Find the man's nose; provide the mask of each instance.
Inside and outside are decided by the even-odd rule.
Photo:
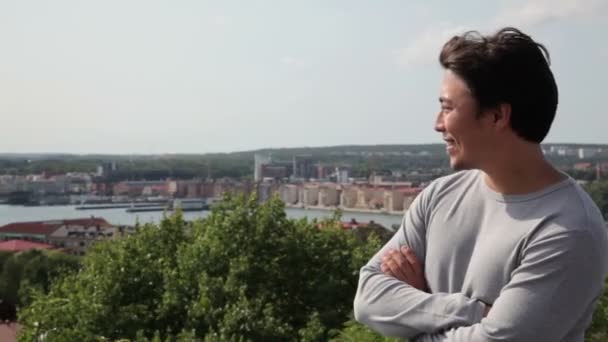
[[[434,126],[435,131],[440,132],[444,132],[445,130],[443,114],[443,111],[440,111],[437,116],[435,123],[435,128]]]

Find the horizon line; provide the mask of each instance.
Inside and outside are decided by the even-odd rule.
[[[5,156],[30,155],[57,155],[80,156],[152,156],[175,155],[202,155],[225,154],[251,153],[276,150],[319,149],[356,147],[387,147],[391,146],[408,147],[446,145],[438,141],[434,143],[420,143],[398,144],[355,144],[333,145],[306,146],[284,147],[266,147],[250,150],[240,150],[224,152],[217,151],[211,152],[171,152],[149,153],[138,152],[124,153],[96,152],[79,153],[75,152],[0,152],[0,157]],[[577,143],[571,142],[567,143],[563,142],[545,142],[540,145],[559,145],[570,146],[574,145],[579,146],[608,147],[608,143]]]

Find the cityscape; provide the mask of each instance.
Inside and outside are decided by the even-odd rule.
[[[32,219],[22,222],[9,222],[0,228],[0,240],[6,241],[15,239],[45,244],[46,248],[58,248],[75,255],[83,255],[95,241],[110,239],[136,232],[134,225],[121,222],[108,222],[104,217],[104,211],[121,210],[133,214],[151,212],[170,212],[178,208],[183,212],[206,212],[227,193],[250,195],[254,192],[261,203],[275,196],[288,208],[302,211],[303,216],[308,210],[327,211],[327,216],[339,209],[343,213],[372,215],[368,222],[382,222],[383,215],[394,215],[393,224],[379,225],[389,232],[394,231],[401,217],[420,191],[433,179],[452,172],[446,167],[442,149],[436,147],[404,147],[398,150],[394,147],[352,148],[345,150],[337,147],[329,152],[321,150],[306,154],[290,154],[289,150],[282,150],[275,159],[272,151],[258,151],[242,157],[254,159],[246,161],[251,165],[250,174],[244,177],[210,177],[209,170],[199,170],[208,177],[181,179],[175,177],[129,180],[133,176],[127,173],[117,177],[124,162],[108,160],[95,166],[93,172],[76,172],[27,174],[12,168],[12,174],[0,174],[0,200],[5,206],[70,208],[77,216]],[[544,154],[583,184],[593,180],[602,180],[608,173],[608,147],[548,144],[542,147]],[[372,159],[376,169],[367,169],[364,176],[342,158],[364,160],[367,167]],[[392,169],[388,166],[393,158],[404,159],[406,167]],[[427,168],[411,167],[418,164],[427,165]],[[343,227],[350,227],[346,220]],[[36,163],[30,159],[27,164]]]

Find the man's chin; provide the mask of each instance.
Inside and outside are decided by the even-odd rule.
[[[460,171],[472,169],[472,167],[466,163],[460,160],[454,159],[455,158],[450,158],[450,164],[451,168],[455,171]]]

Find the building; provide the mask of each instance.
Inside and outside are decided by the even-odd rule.
[[[358,195],[358,191],[357,187],[353,186],[346,186],[345,188],[344,186],[340,195],[340,206],[346,208],[353,208],[356,206]]]
[[[332,171],[333,171],[333,167],[324,165],[320,163],[316,164],[316,178],[319,179],[327,179]]]
[[[262,172],[263,166],[271,163],[271,156],[266,154],[259,154],[259,153],[254,155],[254,180],[255,182],[259,182],[263,180]]]
[[[367,188],[357,187],[356,190],[357,195],[356,200],[355,207],[361,209],[368,209],[368,203],[371,198],[371,192],[366,189]]]
[[[408,210],[414,200],[423,189],[424,188],[411,188],[407,189],[401,189],[397,190],[397,191],[402,193],[404,197],[403,204],[403,211]]]
[[[250,181],[236,181],[228,179],[223,179],[220,181],[215,183],[213,190],[214,196],[212,197],[220,198],[227,192],[238,194],[244,194],[249,195],[255,190],[257,190],[256,185]]]
[[[298,203],[298,199],[299,189],[297,185],[291,184],[280,185],[280,189],[279,191],[281,200],[285,203],[287,204],[294,205]]]
[[[39,242],[44,243],[48,242],[48,236],[62,225],[62,221],[39,221],[37,222],[27,222],[11,223],[4,226],[0,227],[0,240],[10,240],[15,239]]]
[[[593,148],[579,148],[578,151],[578,155],[579,159],[591,158],[595,156],[600,152],[601,152],[601,149]]]
[[[266,178],[281,179],[286,178],[289,176],[289,172],[288,167],[284,165],[265,164],[261,166],[261,173],[262,179]]]
[[[578,150],[567,146],[552,145],[549,150],[550,154],[554,155],[563,156],[574,156],[578,155]]]
[[[96,175],[100,177],[107,177],[112,175],[117,169],[116,163],[114,162],[105,162],[101,165],[97,166],[97,170]]]
[[[104,220],[86,221],[87,220],[80,221],[66,220],[66,222],[48,236],[48,242],[56,247],[61,248],[72,254],[79,255],[83,255],[90,246],[97,241],[115,238],[125,232],[124,228],[112,226]]]
[[[315,184],[307,184],[303,186],[299,195],[299,201],[302,205],[307,206],[314,206],[318,205],[319,195],[319,186]]]
[[[200,189],[200,196],[203,198],[209,198],[214,197],[214,185],[212,181],[208,180],[207,180],[201,184]]]
[[[593,169],[594,165],[590,162],[582,162],[580,163],[575,163],[574,166],[574,170],[583,171],[588,171]]]
[[[336,185],[323,185],[319,188],[318,197],[318,205],[328,207],[332,207],[340,205],[340,193]]]
[[[158,180],[160,181],[125,181],[117,183],[113,186],[113,195],[125,195],[130,197],[149,196],[163,196],[167,197],[170,196],[170,181]]]
[[[293,177],[296,178],[308,180],[308,179],[315,178],[316,174],[315,166],[314,165],[311,156],[294,156],[292,161],[293,173]]]
[[[384,200],[383,207],[388,211],[403,211],[404,207],[404,201],[405,197],[403,193],[398,191],[392,191],[388,190],[384,192]]]
[[[258,184],[257,192],[259,201],[264,202],[270,199],[275,193],[279,192],[280,186],[279,188],[279,184],[269,181],[265,180]]]
[[[361,209],[382,209],[384,206],[384,189],[378,188],[371,188],[361,185],[363,186],[357,186],[357,198],[356,202],[355,207]]]
[[[190,180],[181,180],[173,181],[175,184],[175,191],[172,193],[174,197],[179,198],[192,198],[211,197],[212,191],[212,186],[206,186],[205,188],[203,181],[198,179],[194,179]]]
[[[90,218],[72,219],[12,223],[0,227],[0,240],[10,240],[15,239],[52,245],[59,248],[62,248],[71,253],[78,254],[83,254],[93,241],[103,239],[110,238],[118,235],[122,232],[130,231],[124,227],[115,227],[108,223],[105,219],[97,217]]]
[[[7,241],[0,242],[0,251],[18,252],[30,250],[35,249],[51,249],[55,247],[52,245],[22,240],[9,240]]]
[[[367,203],[367,208],[373,209],[376,210],[384,209],[384,199],[385,189],[379,188],[374,188],[370,189],[366,189],[369,194],[369,200]]]
[[[344,169],[340,169],[336,168],[336,178],[337,183],[344,184],[346,184],[350,182],[349,178],[349,174],[348,170]]]

